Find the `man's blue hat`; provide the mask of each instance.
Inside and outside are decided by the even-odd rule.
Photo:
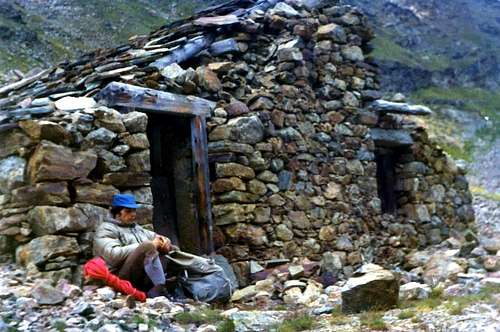
[[[126,208],[137,209],[139,206],[136,204],[134,196],[130,194],[116,194],[113,196],[112,203],[112,207],[122,207]]]

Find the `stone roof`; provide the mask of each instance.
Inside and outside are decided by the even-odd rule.
[[[233,0],[220,5],[203,10],[192,17],[174,22],[161,27],[148,35],[134,36],[129,39],[129,43],[113,48],[96,50],[81,56],[73,61],[64,61],[35,75],[7,85],[0,88],[0,126],[12,127],[12,122],[37,117],[42,117],[54,111],[51,102],[64,97],[93,96],[109,82],[114,81],[152,88],[161,88],[162,70],[170,64],[187,62],[190,58],[203,54],[215,56],[232,52],[245,52],[247,48],[243,36],[239,36],[239,32],[255,32],[258,26],[254,20],[259,17],[263,17],[266,11],[271,10],[282,16],[292,18],[300,15],[298,11],[285,3],[274,0]],[[317,5],[323,1],[304,1],[303,6]]]

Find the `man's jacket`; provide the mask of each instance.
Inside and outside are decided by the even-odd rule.
[[[114,272],[118,270],[124,262],[128,255],[132,253],[140,244],[146,241],[152,241],[156,235],[155,233],[144,228],[137,224],[125,225],[114,219],[108,219],[101,224],[96,230],[93,247],[94,255],[102,257],[106,262],[112,272]]]

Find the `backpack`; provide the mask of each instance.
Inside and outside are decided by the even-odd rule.
[[[237,286],[228,276],[223,268],[216,264],[216,258],[206,258],[179,251],[175,251],[165,256],[170,264],[176,265],[175,267],[181,271],[178,276],[178,285],[186,293],[196,300],[202,302],[223,302],[229,300]],[[217,260],[220,262],[225,260],[221,255]],[[228,267],[230,265],[225,261]]]

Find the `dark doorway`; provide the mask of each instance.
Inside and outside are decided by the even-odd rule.
[[[378,149],[376,154],[377,172],[377,178],[378,194],[381,201],[382,213],[395,213],[397,208],[396,185],[396,163],[397,155],[396,151],[389,149]]]
[[[197,212],[198,208],[196,193],[196,176],[194,168],[191,127],[193,118],[183,116],[149,113],[147,133],[150,143],[151,173],[152,177],[151,186],[153,197],[153,222],[155,231],[169,237],[173,243],[179,246],[185,251],[199,253],[201,249],[200,228]]]

